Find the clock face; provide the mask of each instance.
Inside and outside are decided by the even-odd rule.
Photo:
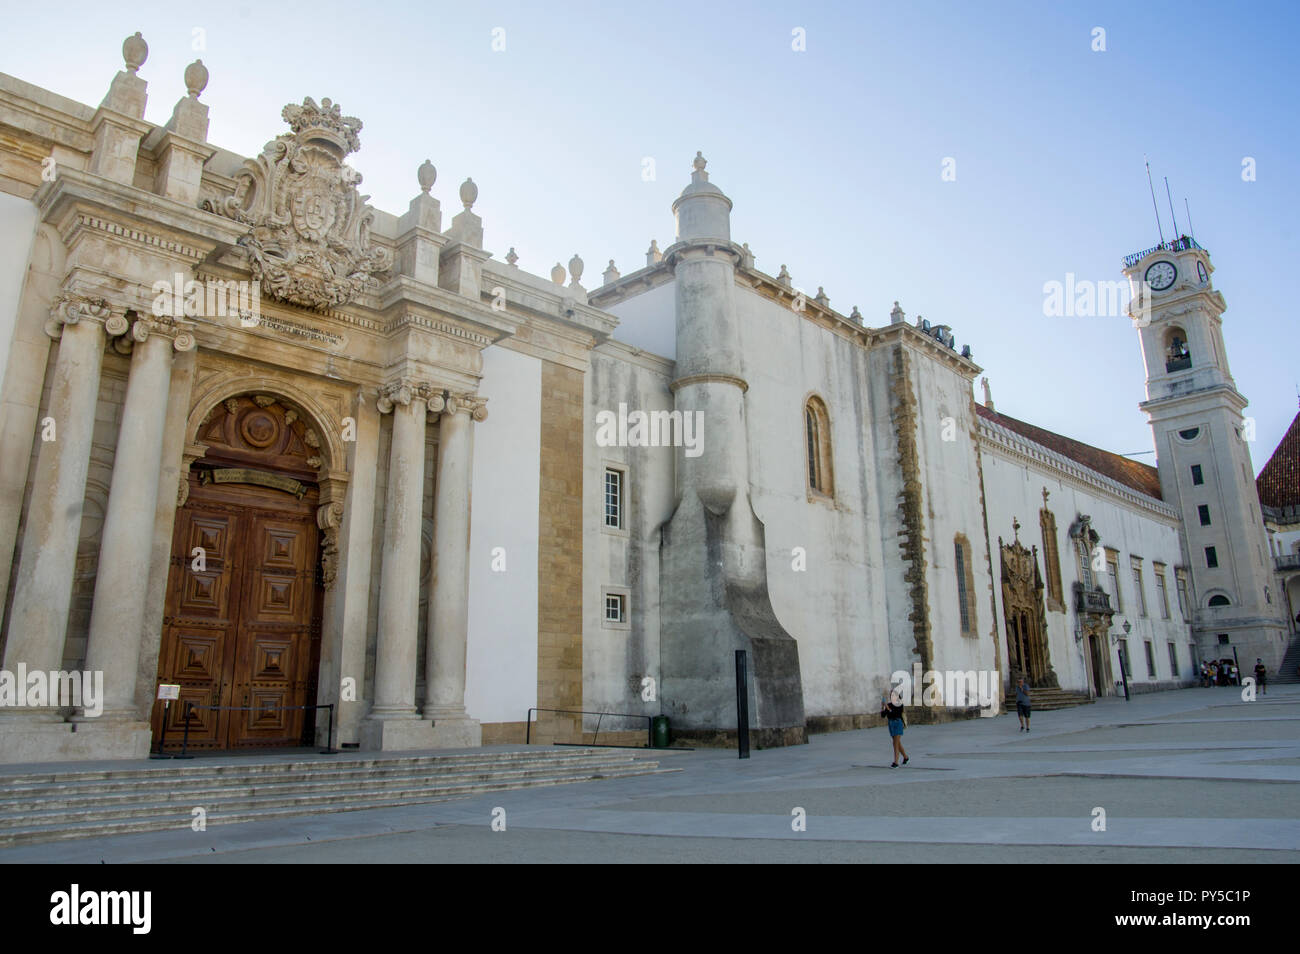
[[[1154,291],[1161,291],[1167,289],[1174,283],[1177,273],[1175,266],[1169,261],[1158,261],[1150,266],[1145,273],[1145,280]]]
[[[1198,276],[1201,282],[1204,283],[1208,281],[1208,273],[1203,262],[1198,261],[1197,266]]]

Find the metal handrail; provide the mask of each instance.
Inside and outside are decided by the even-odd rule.
[[[193,758],[187,754],[187,748],[191,714],[195,710],[216,711],[268,711],[322,709],[329,710],[326,750],[320,750],[320,754],[339,754],[332,744],[333,736],[333,721],[335,704],[286,706],[200,706],[187,701],[185,704],[184,729],[181,752],[171,758]],[[163,745],[165,741],[166,725],[164,716],[163,734],[159,746],[159,756],[163,756]]]
[[[1151,248],[1124,257],[1124,267],[1131,267],[1139,262],[1148,255],[1157,251],[1183,251],[1193,249],[1203,249],[1194,239],[1185,235],[1168,242],[1163,242]]]
[[[598,721],[591,745],[597,745],[601,719],[606,715],[629,718],[646,719],[648,724],[647,729],[647,748],[653,748],[653,721],[655,717],[646,715],[584,710],[564,710],[541,707],[530,707],[526,722],[526,744],[531,744],[531,721],[533,712],[549,712],[566,714],[597,715]]]

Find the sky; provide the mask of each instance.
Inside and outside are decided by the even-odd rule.
[[[445,228],[460,207],[456,189],[467,176],[477,183],[487,247],[499,259],[514,246],[521,267],[540,275],[580,253],[590,289],[611,257],[625,274],[641,266],[652,237],[665,249],[673,240],[672,201],[687,183],[696,149],[708,158],[710,178],[733,199],[732,236],[750,245],[760,269],[775,276],[782,264],[810,295],[820,286],[843,314],[857,304],[869,325],[884,325],[896,299],[908,315],[948,325],[985,371],[998,411],[1152,464],[1152,438],[1144,415],[1145,371],[1136,333],[1127,316],[1048,317],[1045,283],[1122,280],[1121,258],[1160,241],[1144,164],[1149,159],[1166,239],[1174,234],[1163,178],[1169,178],[1178,225],[1210,252],[1225,299],[1224,334],[1233,375],[1255,421],[1254,467],[1260,470],[1296,414],[1299,377],[1293,308],[1300,238],[1297,222],[1297,59],[1292,51],[1300,4],[1120,3],[557,3],[171,3],[13,4],[0,70],[83,103],[98,105],[121,64],[120,41],[139,29],[149,45],[147,120],[163,124],[184,92],[183,69],[197,56],[209,69],[210,142],[250,157],[286,128],[279,116],[285,103],[329,97],[363,121],[360,152],[350,157],[374,206],[399,215],[418,192],[416,169],[426,157],[436,165]]]

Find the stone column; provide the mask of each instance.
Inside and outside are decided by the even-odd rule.
[[[428,609],[425,717],[431,719],[439,744],[451,747],[473,747],[481,744],[481,730],[478,722],[467,715],[464,702],[465,692],[468,609],[470,510],[472,463],[472,420],[483,421],[487,411],[481,401],[453,396],[432,398],[429,403],[430,411],[440,410],[434,517],[434,547]]]
[[[106,322],[119,334],[126,321],[119,315],[111,315],[107,303],[66,294],[56,302],[46,331],[60,339],[48,407],[38,424],[40,445],[16,582],[2,669],[13,673],[21,663],[29,670],[61,670],[64,644],[98,396]],[[54,719],[57,710],[50,708],[43,712]]]
[[[88,636],[86,669],[104,673],[103,718],[109,721],[140,721],[135,699],[139,658],[144,627],[167,406],[163,397],[169,393],[173,350],[191,349],[195,343],[189,333],[178,333],[173,324],[138,316],[132,327],[132,356],[103,529]]]
[[[374,701],[370,719],[412,718],[416,716],[415,695],[421,548],[421,529],[424,475],[426,403],[406,385],[386,390],[380,397],[380,413],[393,413],[393,426],[387,484],[379,602]]]

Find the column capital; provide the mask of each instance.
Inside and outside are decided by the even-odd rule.
[[[431,387],[428,383],[409,380],[400,380],[380,387],[378,391],[377,408],[381,414],[387,414],[392,412],[396,406],[406,407],[414,403],[426,401],[431,391]]]
[[[448,391],[431,397],[429,401],[429,412],[450,414],[463,413],[468,414],[473,421],[480,422],[486,420],[488,412],[486,407],[487,399],[474,394],[464,393],[457,393]]]
[[[127,322],[123,315],[114,311],[105,299],[70,291],[64,291],[55,300],[51,307],[50,316],[45,325],[45,331],[51,338],[60,339],[65,326],[81,323],[96,323],[104,325],[109,334],[121,334],[127,330]]]

